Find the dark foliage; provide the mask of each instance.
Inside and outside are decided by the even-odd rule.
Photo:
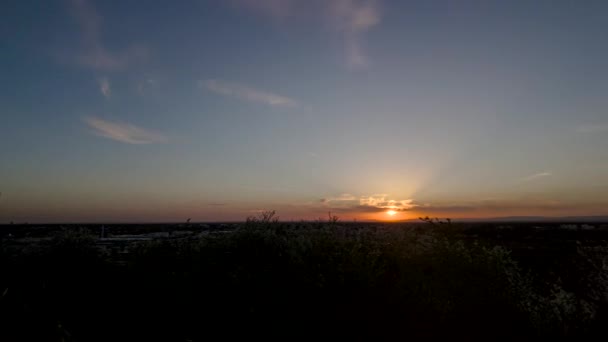
[[[342,224],[331,216],[328,224],[284,224],[277,221],[272,211],[250,218],[234,232],[209,232],[185,239],[161,239],[140,243],[132,247],[126,259],[118,262],[116,258],[99,250],[91,233],[86,231],[65,231],[37,246],[17,251],[2,245],[0,287],[1,341],[106,341],[127,340],[194,341],[259,337],[284,340],[315,339],[360,340],[431,339],[488,340],[534,340],[548,337],[579,339],[605,332],[607,281],[604,266],[606,251],[605,247],[575,245],[562,278],[548,271],[538,278],[538,267],[521,267],[508,249],[496,246],[492,239],[467,238],[448,221],[413,227],[382,227]],[[531,260],[519,251],[525,264]]]

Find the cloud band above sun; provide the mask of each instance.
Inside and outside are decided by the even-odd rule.
[[[360,196],[345,193],[337,196],[324,198],[316,203],[312,203],[311,209],[320,212],[327,211],[348,217],[357,217],[377,219],[384,219],[379,214],[397,217],[401,213],[411,213],[410,219],[428,215],[435,216],[456,218],[469,217],[489,217],[517,215],[540,213],[552,215],[562,212],[573,212],[580,209],[575,202],[564,200],[556,200],[549,196],[531,196],[507,197],[500,199],[477,199],[449,201],[437,201],[425,202],[408,199],[401,200],[393,199],[388,194],[379,194]],[[587,204],[591,207],[602,207],[602,201]],[[544,175],[538,177],[548,177]]]
[[[340,212],[374,212],[391,211],[395,212],[411,210],[417,206],[412,199],[396,200],[391,198],[385,194],[377,194],[366,196],[356,196],[349,194],[343,194],[339,196],[321,199],[321,204],[328,209]]]

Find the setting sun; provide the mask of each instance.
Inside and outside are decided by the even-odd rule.
[[[393,210],[390,210],[386,212],[389,216],[395,216],[393,215],[397,214],[397,212]]]

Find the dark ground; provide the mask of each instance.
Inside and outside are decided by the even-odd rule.
[[[398,224],[323,222],[280,223],[260,217],[238,224],[114,225],[102,225],[56,225],[0,226],[0,341],[94,341],[125,340],[194,341],[242,338],[364,340],[410,340],[435,339],[484,340],[593,339],[608,334],[608,223],[552,223]]]

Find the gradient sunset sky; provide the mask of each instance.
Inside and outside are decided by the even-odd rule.
[[[203,221],[241,220],[259,210],[275,209],[282,220],[326,217],[328,210],[346,220],[410,219],[423,215],[454,218],[529,215],[559,216],[608,214],[608,1],[207,0],[187,1],[8,1],[1,4],[0,39],[0,222],[32,222]]]

